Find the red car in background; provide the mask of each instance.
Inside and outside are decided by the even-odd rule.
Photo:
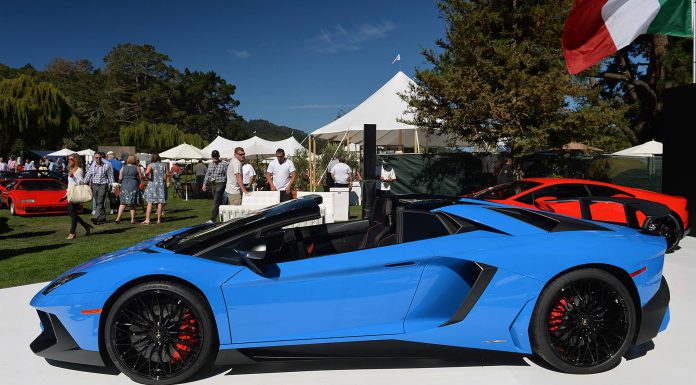
[[[575,217],[582,218],[580,203],[577,198],[587,197],[634,198],[665,204],[672,211],[668,216],[659,218],[647,218],[638,211],[637,215],[641,226],[660,233],[667,239],[668,251],[673,250],[684,236],[689,233],[687,202],[685,198],[634,188],[596,181],[579,179],[551,178],[528,178],[513,182],[494,186],[466,196],[470,198],[479,199],[511,205],[548,211]],[[623,205],[615,202],[594,202],[589,205],[593,220],[625,224],[627,220]]]
[[[0,182],[0,207],[8,207],[12,215],[58,214],[67,214],[67,200],[61,200],[66,194],[67,184],[61,181],[50,178],[26,178],[24,179],[13,179]]]

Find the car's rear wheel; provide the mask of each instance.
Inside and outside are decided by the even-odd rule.
[[[536,305],[530,325],[530,336],[533,351],[551,366],[566,373],[583,374],[599,373],[617,366],[630,345],[636,329],[636,317],[634,303],[628,290],[618,279],[606,271],[588,268],[570,272],[552,281],[543,291]]]
[[[670,252],[674,250],[678,244],[681,238],[682,230],[678,220],[672,215],[658,218],[648,218],[644,224],[644,228],[662,235],[665,239],[667,243],[667,252]]]
[[[204,299],[198,294],[181,285],[168,282],[154,282],[138,285],[128,290],[115,301],[105,322],[104,338],[107,351],[115,366],[134,381],[146,384],[173,384],[185,381],[206,365],[211,360],[216,347],[214,325],[212,317],[204,303]]]

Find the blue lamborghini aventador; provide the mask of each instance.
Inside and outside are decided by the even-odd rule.
[[[234,221],[182,229],[94,259],[63,274],[35,295],[30,304],[38,310],[43,332],[30,344],[36,354],[54,360],[94,365],[113,365],[135,381],[148,384],[171,384],[184,381],[208,363],[233,364],[280,357],[284,359],[398,354],[397,343],[535,354],[560,371],[571,373],[597,373],[616,366],[630,345],[645,343],[665,329],[669,321],[669,289],[662,275],[666,244],[663,237],[635,229],[480,201],[398,196],[376,198],[370,219],[301,227],[294,225],[320,217],[321,197],[311,196],[279,204]]]

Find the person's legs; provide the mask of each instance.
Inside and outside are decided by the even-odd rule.
[[[241,194],[236,193],[234,194],[227,194],[229,204],[232,205],[241,205],[242,201],[242,197]]]
[[[152,203],[148,202],[145,214],[145,219],[143,223],[145,224],[149,224],[150,222],[150,217],[152,209]]]
[[[135,222],[135,217],[136,207],[135,205],[131,205],[130,208],[130,220],[131,224],[134,224]]]
[[[210,219],[211,221],[216,222],[218,217],[219,211],[219,207],[223,199],[224,193],[225,183],[216,183],[212,185],[213,202],[213,206]]]
[[[67,206],[68,214],[70,218],[71,222],[69,234],[74,236],[76,232],[76,228],[78,219],[77,218],[76,206],[70,203]]]
[[[107,185],[92,185],[93,196],[95,197],[95,212],[93,216],[93,221],[100,222],[104,222],[106,217],[105,210],[105,202]]]
[[[283,202],[287,201],[292,199],[292,194],[287,192],[283,190],[281,191],[280,192],[280,201]]]
[[[162,203],[158,203],[157,206],[157,222],[158,224],[161,223],[161,219],[163,208],[164,205]]]
[[[125,205],[121,204],[118,208],[117,217],[115,220],[115,222],[119,222],[123,213],[125,209]]]

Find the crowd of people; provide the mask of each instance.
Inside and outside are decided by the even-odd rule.
[[[58,158],[54,161],[45,156],[39,159],[38,162],[32,159],[26,158],[23,165],[19,161],[18,159],[13,156],[9,156],[7,163],[4,159],[4,157],[0,157],[0,171],[16,172],[27,171],[32,171],[36,170],[41,171],[51,171],[59,174],[64,172],[66,166],[63,161],[63,158]]]
[[[122,160],[111,152],[96,152],[89,164],[83,166],[82,158],[76,153],[69,155],[65,165],[61,157],[53,162],[46,157],[39,160],[38,170],[44,170],[67,174],[68,186],[65,201],[76,186],[89,185],[92,195],[92,215],[90,224],[78,215],[80,204],[69,202],[70,230],[66,239],[75,239],[78,223],[88,236],[95,226],[107,223],[107,215],[117,215],[113,223],[120,224],[125,211],[129,211],[131,225],[136,223],[136,209],[144,206],[145,218],[140,224],[148,225],[153,221],[152,212],[156,206],[156,223],[161,223],[170,183],[181,189],[182,168],[176,164],[169,165],[161,161],[159,154],[152,154],[149,162],[144,168],[134,154],[129,154]],[[256,187],[257,172],[252,164],[246,161],[246,155],[243,147],[237,147],[228,163],[221,158],[219,151],[215,150],[211,153],[212,162],[207,165],[200,160],[191,167],[191,191],[194,199],[209,193],[212,198],[212,207],[208,223],[216,223],[219,213],[219,206],[223,204],[240,205],[245,194],[250,194]],[[281,203],[291,199],[298,173],[292,160],[287,158],[284,150],[280,147],[266,169],[266,185],[257,188],[279,191]],[[354,181],[363,180],[360,169],[352,170],[344,157],[334,157],[327,167],[327,189],[333,187],[346,187],[350,189]],[[396,179],[395,170],[386,160],[378,171],[380,181],[379,190],[389,190]],[[8,163],[0,156],[0,171],[22,171],[14,157],[9,157]],[[34,161],[27,161],[23,170],[36,168]],[[107,214],[106,205],[108,200],[110,209]]]

